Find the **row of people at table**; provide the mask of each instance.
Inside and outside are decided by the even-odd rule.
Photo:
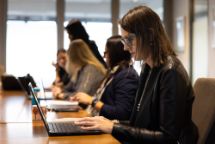
[[[79,101],[94,117],[87,117],[75,122],[76,125],[80,125],[82,129],[92,130],[96,129],[101,130],[106,133],[110,133],[122,143],[142,143],[159,144],[163,143],[174,144],[195,144],[197,140],[198,136],[197,128],[191,119],[192,109],[192,104],[194,100],[194,95],[191,83],[185,69],[180,61],[177,57],[173,49],[160,19],[156,13],[148,7],[144,6],[138,6],[128,11],[119,22],[122,36],[112,36],[107,41],[104,56],[106,60],[106,65],[99,55],[97,47],[92,48],[87,34],[87,40],[81,37],[76,37],[74,33],[68,31],[73,29],[74,31],[78,29],[68,28],[73,24],[71,23],[66,27],[71,41],[68,51],[66,53],[67,57],[67,61],[64,67],[70,76],[69,81],[66,85],[64,84],[60,87],[54,85],[53,92],[57,98]],[[132,65],[132,57],[136,60],[142,61],[142,71],[139,77]],[[64,83],[63,78],[61,82]]]
[[[69,83],[63,87],[55,86],[53,90],[55,97],[61,99],[78,100],[81,105],[85,108],[89,105],[94,101],[93,109],[97,112],[96,113],[100,112],[100,114],[112,119],[128,120],[130,116],[131,111],[134,104],[135,94],[137,90],[138,84],[138,74],[134,69],[132,65],[132,59],[131,55],[128,51],[124,51],[124,47],[121,41],[121,36],[111,36],[107,41],[104,56],[108,69],[106,70],[102,64],[98,61],[84,41],[80,39],[74,40],[70,43],[69,49],[67,51],[67,62],[65,68],[68,73],[71,77]],[[89,111],[93,112],[92,107]]]

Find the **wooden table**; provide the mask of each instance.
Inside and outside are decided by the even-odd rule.
[[[57,144],[112,144],[119,144],[119,142],[109,134],[94,135],[76,136],[65,136],[53,137],[49,137],[46,131],[42,122],[40,121],[32,121],[31,108],[31,101],[25,97],[23,92],[18,92],[0,91],[0,144]],[[49,112],[48,116],[52,116],[53,118],[74,117],[83,117],[88,114],[83,110],[79,112],[71,112],[59,113]]]

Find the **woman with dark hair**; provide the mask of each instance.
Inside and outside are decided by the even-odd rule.
[[[138,85],[138,75],[134,69],[131,64],[131,55],[128,51],[124,51],[122,42],[121,41],[121,36],[112,36],[107,40],[105,53],[104,54],[105,59],[106,57],[106,62],[109,69],[108,73],[96,93],[93,97],[87,94],[83,93],[78,93],[70,100],[76,100],[80,103],[86,104],[90,106],[88,110],[90,111],[92,115],[101,115],[111,119],[128,120],[130,116],[134,103],[135,95]]]
[[[57,52],[57,62],[56,64],[52,64],[55,66],[56,70],[56,77],[54,83],[53,81],[53,85],[58,86],[62,86],[62,87],[68,84],[70,80],[70,78],[68,74],[65,69],[66,61],[66,50],[62,48],[63,49],[59,49]]]
[[[140,78],[139,88],[137,92],[135,103],[130,119],[128,123],[116,122],[111,121],[102,117],[91,117],[83,118],[74,123],[83,127],[83,129],[91,130],[96,129],[102,130],[103,132],[110,133],[122,143],[133,143],[138,144],[142,143],[153,144],[196,144],[198,136],[197,129],[191,119],[192,111],[192,105],[194,98],[193,89],[187,73],[185,69],[173,50],[159,16],[152,10],[148,7],[144,6],[138,6],[128,11],[120,21],[122,40],[124,44],[124,48],[130,52],[136,60],[142,60],[143,62],[142,70]]]
[[[113,36],[108,39],[106,43],[106,48],[104,54],[105,59],[106,57],[106,64],[108,65],[109,69],[113,69],[114,67],[115,66],[121,63],[125,63],[120,65],[125,65],[127,67],[132,64],[131,63],[132,58],[131,55],[128,51],[124,51],[124,47],[122,42],[121,41],[121,36],[117,35],[118,36]]]
[[[105,61],[104,60],[100,54],[98,50],[98,48],[95,42],[91,40],[89,40],[89,36],[84,27],[80,21],[76,19],[71,19],[73,20],[70,20],[68,25],[65,28],[69,36],[70,41],[72,41],[76,39],[82,39],[86,44],[87,42],[87,44],[94,55],[101,63],[102,64],[106,67]]]

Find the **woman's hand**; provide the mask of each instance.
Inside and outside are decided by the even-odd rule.
[[[55,98],[59,98],[59,96],[62,92],[62,89],[60,87],[54,86],[53,88],[52,86],[52,91],[53,95]]]
[[[113,128],[114,122],[107,119],[101,116],[97,116],[93,117],[89,117],[81,118],[79,120],[75,121],[75,124],[81,126],[82,129],[89,130],[100,130],[106,133],[110,133],[109,134],[111,133]]]
[[[88,104],[86,105],[91,105],[92,101],[92,97],[87,94],[82,92],[79,92],[74,95],[75,96],[70,97],[70,100],[73,101],[78,101],[79,103]]]

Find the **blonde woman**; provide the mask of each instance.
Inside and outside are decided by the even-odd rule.
[[[84,92],[90,95],[93,95],[96,91],[104,77],[106,73],[106,69],[104,67],[96,58],[92,53],[89,48],[87,44],[82,40],[81,39],[77,39],[77,40],[72,41],[69,46],[69,48],[67,52],[67,57],[66,70],[71,77],[71,79],[68,85],[67,85],[63,88],[54,88],[53,90],[55,97],[61,99],[65,99],[71,96],[76,92]]]

